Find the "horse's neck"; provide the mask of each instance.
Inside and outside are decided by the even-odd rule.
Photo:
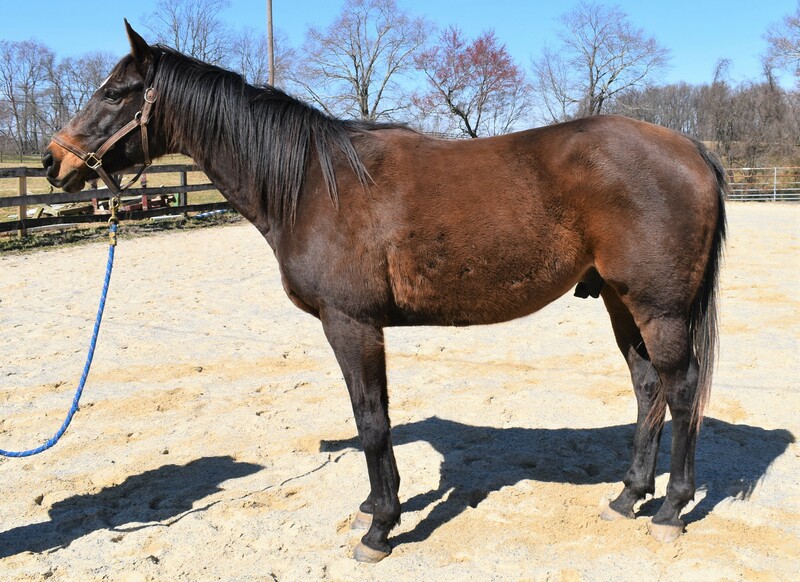
[[[232,207],[253,224],[265,237],[270,229],[270,222],[266,212],[267,205],[258,203],[256,199],[260,194],[251,191],[245,178],[232,170],[238,165],[234,160],[228,159],[224,156],[209,155],[202,144],[182,144],[179,152],[192,158]],[[243,148],[234,148],[234,151],[244,151]]]

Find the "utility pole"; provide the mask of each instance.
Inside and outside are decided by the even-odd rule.
[[[267,23],[268,45],[268,58],[269,62],[268,71],[268,81],[269,85],[274,86],[274,71],[275,67],[274,52],[273,18],[272,15],[272,0],[267,0]]]

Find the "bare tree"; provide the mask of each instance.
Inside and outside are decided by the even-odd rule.
[[[297,71],[296,81],[313,101],[332,115],[344,115],[369,120],[391,118],[407,107],[402,97],[406,91],[399,82],[403,74],[413,67],[413,55],[423,45],[431,28],[423,19],[413,17],[398,8],[395,0],[347,0],[335,21],[327,29],[309,28],[303,50],[303,64]]]
[[[796,155],[795,145],[799,140],[796,103],[797,96],[783,90],[774,79],[769,68],[765,68],[765,78],[763,82],[745,82],[734,88],[728,80],[728,61],[722,60],[715,71],[714,82],[701,90],[702,98],[698,104],[698,117],[700,121],[701,138],[715,143],[716,150],[731,163],[748,166],[776,163],[780,160],[791,160],[792,155]]]
[[[772,77],[767,76],[763,82],[748,82],[743,84],[736,93],[735,97],[737,104],[734,113],[740,113],[735,120],[736,137],[734,155],[741,164],[750,167],[760,165],[765,162],[775,162],[788,159],[794,153],[798,135],[796,118],[790,115],[790,103],[784,91]]]
[[[660,125],[691,135],[697,135],[699,94],[700,90],[695,86],[680,81],[680,83],[659,86],[655,85],[633,88],[619,94],[608,107],[607,112],[625,115]]]
[[[520,67],[516,65],[504,46],[498,42],[492,31],[484,32],[469,44],[457,27],[451,27],[441,33],[438,44],[417,55],[414,60],[427,79],[430,91],[416,99],[418,104],[429,111],[450,116],[455,119],[461,132],[474,139],[480,135],[495,135],[509,132],[527,111],[530,103],[530,88]]]
[[[217,64],[224,62],[228,53],[231,34],[219,16],[230,4],[228,0],[158,0],[155,10],[144,17],[145,24],[155,35],[155,42],[166,44],[186,54],[206,62]]]
[[[13,138],[20,154],[40,151],[42,137],[41,120],[45,109],[48,105],[44,102],[48,79],[48,73],[53,66],[54,54],[49,48],[33,40],[17,42],[0,41],[0,98],[4,101],[10,115],[7,136]]]
[[[267,0],[266,4],[267,12],[267,44],[268,66],[268,83],[275,86],[276,80],[275,44],[274,39],[275,38],[273,19],[273,11],[272,0]]]
[[[770,26],[765,36],[768,43],[768,51],[766,56],[767,66],[791,70],[800,82],[800,1],[793,14],[788,14],[781,21]]]
[[[14,117],[9,103],[0,96],[0,162],[3,162],[4,154],[14,151],[16,144],[13,131],[14,125]]]
[[[233,35],[229,55],[228,66],[241,74],[252,84],[263,85],[269,83],[269,40],[267,34],[259,32],[251,28],[245,28]],[[296,51],[290,47],[287,35],[282,30],[276,29],[274,37],[274,70],[275,76],[274,85],[285,88],[297,61]]]
[[[717,153],[730,159],[734,142],[736,138],[736,129],[735,125],[736,107],[735,90],[730,81],[729,71],[731,63],[730,59],[720,59],[715,66],[712,84],[702,87],[698,107],[699,112],[698,131],[707,140],[714,142]]]
[[[800,142],[800,116],[797,111],[800,104],[797,92],[784,89],[776,80],[770,68],[765,65],[763,80],[732,84],[728,73],[730,62],[724,59],[716,64],[712,83],[694,86],[683,83],[633,89],[615,99],[609,110],[682,131],[712,145],[729,165],[752,167],[771,165],[795,165],[797,153],[796,144]]]
[[[629,22],[627,14],[617,7],[611,7],[589,1],[581,1],[576,7],[560,17],[564,30],[559,34],[560,46],[556,49],[546,49],[540,58],[534,61],[535,87],[549,121],[559,121],[574,117],[599,114],[620,93],[642,85],[655,73],[667,66],[669,51],[641,29],[636,28]]]
[[[81,109],[95,91],[102,83],[118,59],[110,53],[104,52],[92,52],[76,58],[72,57],[67,57],[51,68],[48,74],[49,87],[46,91],[50,106],[44,118],[44,124],[49,134],[64,126],[67,122],[77,111]]]

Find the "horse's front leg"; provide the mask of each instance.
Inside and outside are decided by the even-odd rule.
[[[356,560],[366,562],[377,562],[392,552],[387,540],[389,532],[400,520],[400,505],[398,496],[399,476],[391,445],[383,330],[374,324],[357,321],[339,311],[323,310],[321,317],[325,333],[343,373],[349,392],[359,436],[365,453],[370,482],[370,493],[368,499],[361,505],[362,519],[372,515],[371,525],[353,554]]]

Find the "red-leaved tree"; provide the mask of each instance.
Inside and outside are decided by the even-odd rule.
[[[448,117],[455,122],[462,133],[473,138],[485,135],[497,135],[511,131],[516,123],[529,111],[531,90],[523,71],[513,60],[503,44],[499,43],[492,30],[484,32],[472,42],[468,42],[459,28],[451,27],[440,33],[439,43],[415,57],[415,65],[426,76],[429,91],[416,97],[417,106],[426,113]]]

